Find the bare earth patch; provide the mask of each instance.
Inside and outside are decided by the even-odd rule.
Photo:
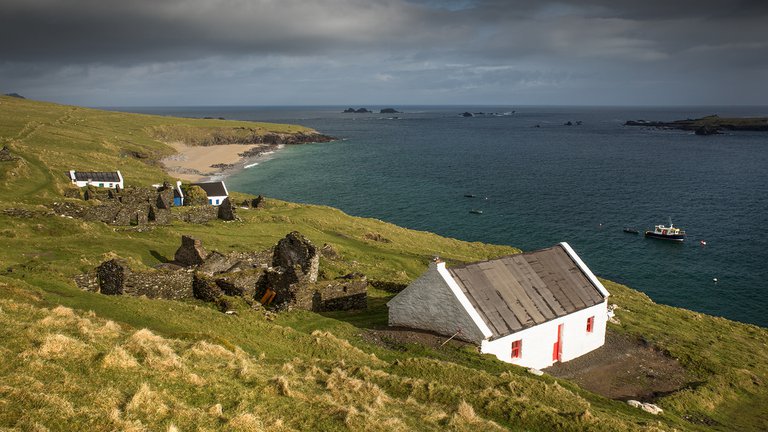
[[[547,368],[544,371],[556,377],[572,381],[585,389],[612,399],[624,400],[633,399],[649,402],[657,398],[681,389],[691,382],[686,372],[675,359],[645,342],[609,330],[606,335],[606,341],[604,346],[576,359]]]
[[[612,399],[625,400],[634,399],[648,402],[686,387],[691,381],[686,372],[674,358],[640,340],[613,332],[609,330],[606,335],[606,342],[604,346],[579,358],[547,368],[545,372],[556,377],[569,380],[590,391]],[[399,327],[389,327],[367,331],[361,335],[365,340],[390,349],[405,350],[404,344],[418,344],[438,350],[449,337],[428,332]],[[453,338],[446,346],[460,347],[474,345]]]

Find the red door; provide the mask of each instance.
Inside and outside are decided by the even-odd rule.
[[[557,332],[557,340],[554,344],[553,348],[552,361],[561,361],[562,355],[562,345],[563,343],[562,338],[563,328],[563,324],[559,324]]]

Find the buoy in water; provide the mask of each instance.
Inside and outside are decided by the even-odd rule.
[[[703,240],[700,240],[700,245],[704,246],[707,245],[707,242]]]
[[[718,282],[718,278],[713,278],[713,282],[716,283]]]

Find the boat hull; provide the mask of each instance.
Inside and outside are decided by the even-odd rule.
[[[678,242],[682,242],[685,238],[685,234],[676,234],[672,235],[668,234],[661,234],[650,231],[646,231],[644,236],[651,238],[666,240]]]

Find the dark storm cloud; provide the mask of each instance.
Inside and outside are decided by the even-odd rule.
[[[175,82],[194,87],[218,78],[256,87],[252,79],[271,80],[275,95],[288,75],[297,83],[341,89],[358,82],[361,100],[396,94],[403,89],[424,89],[423,97],[456,94],[499,95],[506,97],[553,89],[574,99],[581,89],[633,89],[647,98],[649,91],[668,98],[670,87],[694,92],[727,82],[732,94],[741,94],[739,85],[728,82],[738,77],[744,88],[768,73],[768,1],[664,0],[634,1],[589,0],[585,1],[449,0],[314,0],[146,0],[124,1],[88,0],[4,0],[0,5],[0,79],[8,86],[59,95],[54,84],[93,93],[91,83],[135,94],[138,88],[171,90]],[[768,97],[764,89],[745,101]],[[227,89],[217,84],[218,95]],[[404,92],[403,97],[414,97],[414,92]]]

